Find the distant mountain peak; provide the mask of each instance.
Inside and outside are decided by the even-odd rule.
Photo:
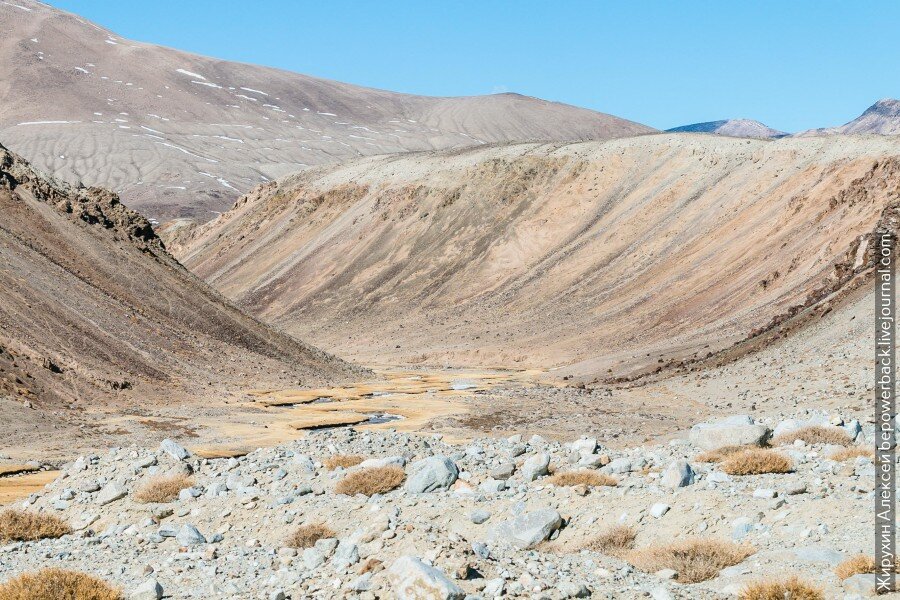
[[[705,133],[727,136],[766,139],[774,139],[786,136],[787,133],[773,129],[758,121],[747,119],[724,119],[681,126],[666,130],[670,132],[682,132]]]
[[[801,132],[797,136],[815,136],[839,134],[865,134],[896,135],[900,134],[900,100],[891,98],[883,98],[871,105],[857,118],[841,126],[817,129]]]
[[[874,114],[891,117],[900,117],[900,100],[889,98],[884,98],[876,102],[865,111],[862,116]]]

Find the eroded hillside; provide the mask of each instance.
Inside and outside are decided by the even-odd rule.
[[[0,145],[0,405],[5,419],[0,429],[12,448],[41,437],[41,443],[59,443],[92,413],[111,403],[119,410],[143,412],[153,406],[195,402],[250,385],[295,383],[318,384],[359,376],[360,371],[331,356],[295,340],[246,316],[170,257],[145,218],[124,207],[113,193],[99,189],[74,188],[46,177]],[[46,435],[49,424],[64,430],[55,441]],[[82,443],[88,443],[89,432],[81,431]]]
[[[776,142],[669,135],[592,143],[508,146],[397,157],[378,157],[306,172],[257,188],[218,219],[197,230],[174,249],[187,266],[253,314],[344,355],[371,362],[562,367],[564,373],[600,379],[628,375],[676,360],[702,358],[824,300],[868,267],[871,252],[870,235],[881,220],[893,226],[893,207],[900,182],[900,144],[888,138],[785,139]]]

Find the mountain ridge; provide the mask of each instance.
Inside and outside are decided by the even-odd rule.
[[[228,208],[240,194],[261,183],[303,168],[366,155],[449,148],[508,141],[600,139],[654,132],[652,128],[599,112],[515,94],[468,97],[430,97],[390,92],[254,65],[225,61],[126,39],[81,18],[31,0],[21,0],[22,10],[0,2],[0,27],[11,33],[0,41],[0,64],[14,65],[0,81],[0,139],[43,170],[72,182],[79,180],[117,190],[128,205],[156,218],[193,217],[205,220]]]
[[[847,135],[869,134],[886,135],[900,135],[900,100],[889,98],[882,98],[869,107],[858,117],[841,126],[807,130],[794,135],[801,137],[842,134]]]
[[[665,130],[669,133],[707,133],[726,136],[765,139],[776,139],[790,135],[785,132],[773,129],[758,121],[747,119],[723,119],[680,126]]]

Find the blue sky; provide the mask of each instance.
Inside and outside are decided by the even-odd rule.
[[[50,0],[50,4],[82,15],[126,37],[226,59],[272,66],[331,79],[397,91],[431,95],[469,95],[511,91],[600,110],[660,128],[730,117],[754,118],[786,132],[841,124],[855,117],[878,98],[900,96],[900,1],[876,0],[865,2],[826,0],[666,1],[453,1],[237,0]]]

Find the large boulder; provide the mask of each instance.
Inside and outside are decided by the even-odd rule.
[[[426,564],[416,557],[410,556],[400,556],[391,566],[386,573],[395,598],[399,600],[462,600],[465,596],[465,592],[439,570]]]
[[[459,472],[455,463],[449,458],[442,456],[433,456],[413,463],[410,467],[405,487],[408,492],[419,493],[448,489],[457,479]]]
[[[128,595],[128,600],[160,600],[163,596],[163,589],[156,579],[149,578],[134,588]]]
[[[121,483],[115,482],[111,482],[101,489],[96,498],[96,502],[100,505],[106,505],[125,497],[127,494],[127,490]]]
[[[697,446],[705,450],[711,450],[729,445],[760,445],[769,437],[770,429],[764,425],[754,423],[753,419],[747,415],[736,415],[715,422],[701,423],[693,426],[690,433],[690,441]]]
[[[548,474],[549,470],[550,456],[545,453],[539,453],[528,458],[522,465],[520,469],[520,473],[525,481],[533,481],[540,477]]]
[[[490,533],[490,540],[499,543],[512,545],[524,549],[530,548],[550,537],[562,525],[562,518],[556,510],[548,508],[521,514],[496,526]]]
[[[170,439],[164,439],[160,444],[160,450],[165,452],[177,460],[183,460],[191,456],[187,449]]]
[[[694,483],[695,479],[695,473],[690,464],[683,460],[679,460],[672,463],[663,473],[660,482],[662,486],[673,489],[690,485]]]
[[[180,546],[185,547],[206,544],[207,542],[206,538],[202,535],[196,527],[190,524],[184,524],[178,531],[175,537]]]

